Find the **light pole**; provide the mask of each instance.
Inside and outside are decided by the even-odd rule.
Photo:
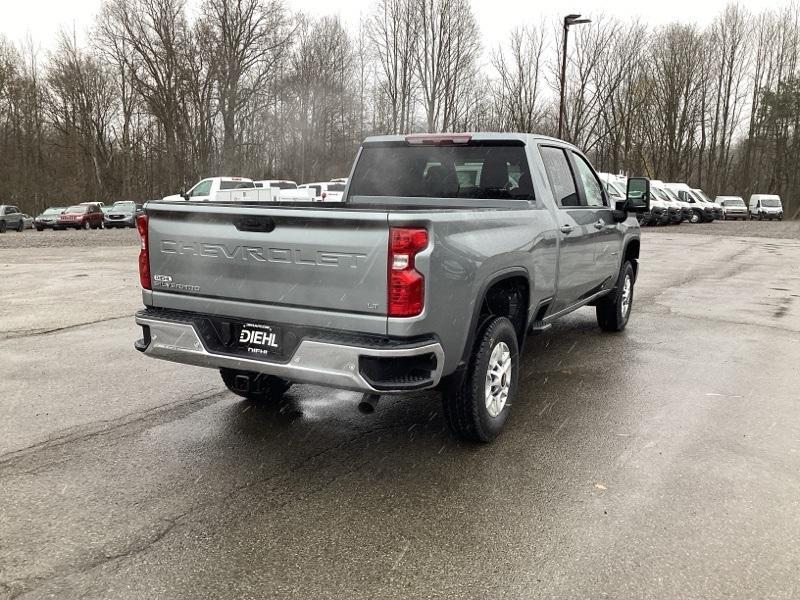
[[[563,43],[562,60],[560,94],[559,114],[558,125],[558,138],[562,138],[564,114],[565,93],[566,79],[567,45],[569,26],[578,24],[591,23],[591,19],[581,19],[581,14],[569,14],[563,18]]]

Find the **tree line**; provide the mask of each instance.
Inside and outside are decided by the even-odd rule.
[[[170,193],[205,176],[220,174],[308,181],[347,175],[359,144],[367,134],[486,130],[555,134],[559,108],[561,24],[548,22],[519,24],[500,42],[485,46],[469,0],[379,0],[351,31],[335,17],[291,13],[280,0],[205,0],[192,15],[183,0],[105,0],[85,44],[63,31],[52,49],[44,53],[29,40],[19,45],[0,37],[0,201],[16,204],[29,212],[80,201],[148,200]],[[587,151],[598,169],[691,183],[713,194],[780,193],[790,216],[800,209],[800,4],[794,2],[756,14],[732,2],[706,27],[675,22],[661,27],[599,15],[570,31],[563,137]]]

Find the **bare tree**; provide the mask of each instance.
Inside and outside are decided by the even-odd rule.
[[[186,70],[187,26],[183,0],[110,0],[104,8],[108,13],[107,22],[110,29],[109,34],[117,36],[131,51],[128,57],[128,69],[133,85],[151,113],[158,121],[163,131],[166,154],[166,165],[167,179],[172,185],[186,178],[185,145],[187,133],[184,127],[182,86],[185,82]]]
[[[79,155],[73,157],[78,168],[73,174],[80,177],[82,173],[80,159],[85,158],[91,163],[91,172],[96,184],[93,197],[101,200],[107,197],[106,177],[110,170],[114,154],[113,138],[111,128],[117,112],[118,98],[109,72],[97,58],[79,49],[74,39],[61,31],[57,49],[50,59],[47,75],[48,91],[48,101],[45,106],[52,125],[60,133],[68,151],[74,150]]]
[[[546,110],[544,95],[542,89],[543,80],[542,69],[543,56],[546,45],[542,27],[529,26],[515,28],[511,33],[507,50],[500,46],[493,55],[492,63],[498,75],[494,95],[502,129],[526,132],[533,132],[540,126]]]
[[[291,30],[287,28],[286,17],[283,5],[277,0],[204,0],[201,19],[205,22],[214,41],[214,57],[218,63],[217,73],[219,110],[222,120],[223,133],[222,146],[222,167],[228,171],[236,167],[236,148],[240,140],[237,120],[249,118],[243,112],[245,108],[253,106],[253,100],[262,90],[269,77],[271,70],[287,49]]]
[[[458,102],[475,73],[476,64],[481,48],[478,27],[467,0],[415,0],[419,14],[419,37],[415,55],[421,98],[428,132],[441,131],[451,126],[458,111]]]
[[[376,85],[388,103],[388,117],[387,128],[389,132],[400,133],[408,131],[411,127],[412,106],[415,89],[415,57],[418,44],[418,33],[419,21],[416,0],[379,0],[369,22],[368,36],[373,47],[377,61],[380,66],[380,76]]]

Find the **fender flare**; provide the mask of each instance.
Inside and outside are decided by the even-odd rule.
[[[476,301],[470,321],[465,344],[462,350],[461,357],[454,373],[462,371],[468,362],[471,355],[472,348],[475,342],[476,333],[481,324],[479,321],[480,314],[483,303],[488,291],[495,285],[507,279],[518,277],[523,277],[528,282],[529,290],[533,287],[529,272],[524,267],[510,267],[496,272],[490,277],[484,281],[476,297]],[[519,346],[521,351],[529,323],[528,312],[530,307],[528,306],[526,310],[523,337]],[[530,298],[527,299],[529,303]]]

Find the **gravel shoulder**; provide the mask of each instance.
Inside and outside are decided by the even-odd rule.
[[[27,248],[89,247],[107,247],[139,245],[138,234],[135,229],[129,229],[70,230],[59,231],[47,230],[39,232],[34,229],[18,232],[8,231],[0,236],[0,249]]]
[[[684,223],[680,225],[650,226],[643,228],[646,234],[654,233],[659,234],[667,233],[696,234],[719,236],[750,237],[784,239],[800,239],[800,221],[715,221],[711,223],[692,224]]]

